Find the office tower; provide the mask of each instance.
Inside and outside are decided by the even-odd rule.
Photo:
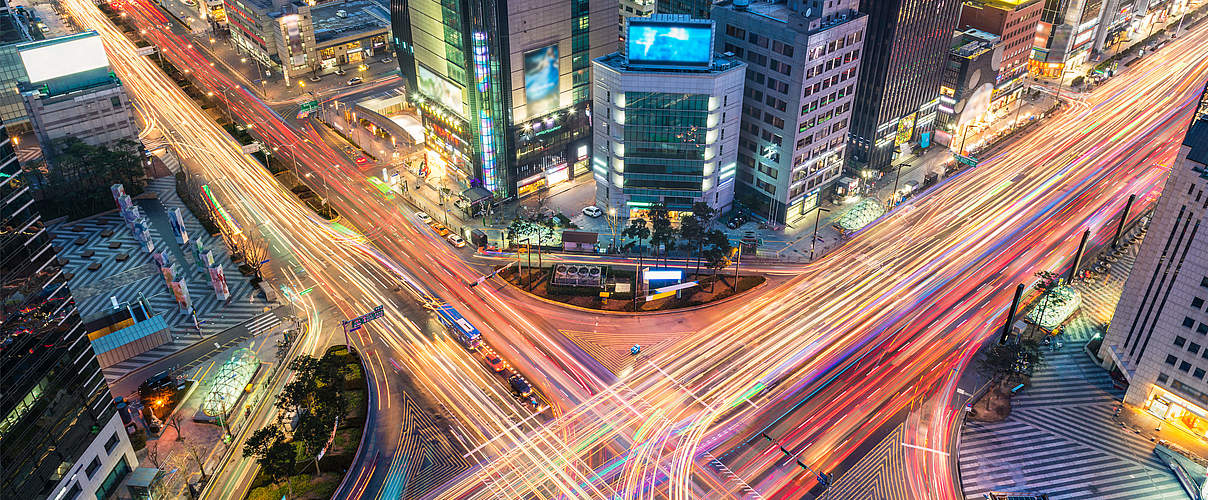
[[[915,144],[924,147],[929,146],[937,108],[940,83],[944,64],[958,20],[961,3],[957,0],[886,0],[860,2],[860,11],[868,16],[868,31],[856,94],[856,106],[852,116],[850,149],[851,157],[860,169],[887,169],[898,150],[905,152]]]
[[[994,111],[1008,105],[1020,97],[1024,88],[1024,81],[1036,36],[1036,30],[1044,4],[1043,0],[970,0],[963,3],[959,24],[960,29],[974,28],[1000,37],[1002,50],[1001,64],[998,68],[994,93],[991,98],[990,110]]]
[[[1205,378],[1208,367],[1208,93],[1206,89],[1169,175],[1100,350],[1100,355],[1106,364],[1115,366],[1130,383],[1123,402],[1130,405],[1141,406],[1160,418],[1177,419],[1201,438],[1208,432],[1208,382]]]
[[[1058,78],[1066,75],[1066,68],[1075,66],[1087,60],[1091,52],[1103,5],[1103,0],[1046,0],[1038,26],[1032,59],[1029,63],[1031,72],[1039,76]]]
[[[1093,50],[1097,52],[1101,52],[1108,47],[1126,39],[1128,30],[1132,27],[1133,21],[1138,16],[1138,7],[1144,9],[1148,2],[1144,0],[1139,1],[1133,0],[1104,0],[1102,12],[1095,35]]]
[[[1003,50],[1000,38],[996,35],[972,28],[956,34],[943,71],[934,141],[939,144],[948,145],[956,152],[965,151],[965,141],[971,123],[986,119],[996,87],[996,81]]]
[[[590,171],[591,123],[589,114],[591,86],[590,60],[616,51],[618,36],[615,25],[618,13],[617,0],[522,0],[503,3],[490,0],[447,2],[435,0],[391,0],[391,10],[397,57],[409,97],[419,108],[425,133],[426,166],[431,176],[458,189],[485,188],[496,200],[523,197]]]
[[[626,25],[625,20],[631,17],[647,17],[655,13],[656,9],[656,4],[655,0],[619,0],[618,5],[618,35],[620,40],[624,43]]]
[[[124,475],[138,463],[82,324],[44,222],[34,208],[26,175],[22,173],[6,130],[0,125],[0,228],[0,433],[0,498],[104,498],[114,491]]]
[[[732,57],[713,53],[714,23],[708,20],[694,20],[686,15],[655,15],[648,18],[631,18],[627,24],[626,50],[593,60],[594,92],[592,114],[595,121],[593,167],[595,174],[597,205],[622,217],[644,217],[651,204],[662,203],[672,212],[673,219],[702,201],[723,212],[728,211],[733,200],[745,64]],[[685,37],[672,37],[670,33],[684,33]]]
[[[864,43],[867,16],[858,13],[855,0],[843,0],[820,3],[752,3],[742,0],[715,5],[711,16],[717,23],[716,49],[748,62],[739,145],[736,200],[755,216],[778,223],[791,223],[815,209],[824,192],[843,171],[849,125]]]
[[[660,14],[679,14],[688,15],[694,18],[709,18],[711,9],[713,4],[713,0],[657,0],[656,12]]]
[[[16,46],[32,40],[32,35],[28,29],[25,14],[9,8],[6,0],[0,0],[0,118],[10,130],[26,123],[28,119],[18,86],[26,80],[24,68],[16,51]]]

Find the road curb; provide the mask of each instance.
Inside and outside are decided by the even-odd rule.
[[[583,312],[603,314],[617,316],[630,316],[666,314],[692,311],[729,302],[733,299],[744,296],[751,292],[767,285],[768,281],[764,276],[764,282],[749,289],[722,299],[697,305],[665,310],[627,312],[629,311],[614,311],[588,308],[556,301],[551,299],[534,294],[503,279],[506,285],[540,301],[570,309]]]

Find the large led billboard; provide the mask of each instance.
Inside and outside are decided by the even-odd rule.
[[[104,68],[108,71],[109,63],[101,38],[94,30],[76,35],[18,46],[18,52],[28,75],[30,83],[37,84],[54,79]]]
[[[712,41],[713,31],[710,23],[676,23],[639,21],[631,19],[628,26],[627,45],[627,54],[630,64],[667,66],[682,65],[708,66],[712,60]]]
[[[524,71],[525,93],[529,118],[543,115],[558,108],[560,91],[559,84],[559,52],[557,44],[524,53]]]
[[[443,106],[460,116],[464,116],[462,89],[454,84],[437,75],[423,66],[417,64],[417,76],[419,92],[423,95],[438,102]]]

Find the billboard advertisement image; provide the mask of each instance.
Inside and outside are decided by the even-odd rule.
[[[559,104],[559,65],[558,61],[559,53],[557,44],[524,53],[524,68],[525,94],[527,105],[527,110],[530,117],[540,116],[558,108]]]
[[[429,98],[436,101],[446,108],[460,116],[464,116],[462,89],[454,84],[437,75],[423,66],[417,64],[417,76],[419,92]]]
[[[684,24],[648,23],[637,21],[631,21],[628,30],[627,56],[632,64],[675,64],[706,65],[710,64],[712,55],[712,31],[707,24]]]

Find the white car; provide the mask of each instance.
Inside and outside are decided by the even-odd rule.
[[[355,77],[351,78],[347,81],[347,85],[351,86],[356,85],[363,83],[363,78],[359,77]]]
[[[449,243],[455,247],[460,248],[466,246],[465,240],[459,236],[455,234],[449,234],[446,238]]]
[[[431,217],[427,214],[423,212],[417,212],[416,215],[420,220],[426,223],[427,223],[431,221]]]
[[[599,207],[595,206],[587,206],[582,209],[583,214],[593,218],[602,216],[603,212]]]

